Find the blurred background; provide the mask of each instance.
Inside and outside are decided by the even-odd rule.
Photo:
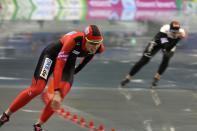
[[[11,84],[12,85],[25,85],[30,83],[39,55],[43,48],[54,40],[58,39],[63,34],[73,30],[77,30],[82,31],[89,24],[96,24],[102,29],[104,37],[104,43],[106,47],[106,52],[100,56],[96,57],[96,61],[94,61],[77,76],[74,85],[86,87],[88,86],[109,87],[116,87],[124,76],[129,70],[133,63],[139,59],[144,48],[147,44],[158,31],[163,24],[168,24],[172,20],[178,20],[181,22],[182,26],[189,34],[188,38],[182,41],[179,44],[177,52],[171,63],[176,65],[187,64],[196,60],[197,53],[196,49],[197,33],[197,28],[196,24],[197,18],[197,0],[0,0],[0,72],[2,72],[0,76],[0,83],[3,85]],[[152,79],[153,74],[156,70],[161,58],[158,54],[155,59],[156,65],[150,73],[138,73],[140,74],[135,77],[140,78],[142,74],[145,77],[144,80]],[[182,78],[177,78],[172,74],[169,79],[180,82],[178,79],[190,79],[191,74],[187,71],[189,76]],[[194,66],[196,64],[192,62],[190,66]],[[193,78],[197,76],[197,74],[193,74]],[[178,55],[180,51],[182,53]],[[173,62],[175,58],[177,60]],[[195,86],[189,86],[193,88]]]

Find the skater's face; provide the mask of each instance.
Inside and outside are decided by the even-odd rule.
[[[97,41],[90,41],[92,42],[88,41],[86,43],[86,48],[89,53],[92,54],[96,53],[97,49],[100,47],[101,43]]]
[[[180,32],[179,33],[180,25],[180,24],[176,22],[172,23],[170,25],[170,30],[171,36],[174,36],[172,37],[177,38],[179,36]]]

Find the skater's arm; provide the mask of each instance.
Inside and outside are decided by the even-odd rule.
[[[54,84],[55,90],[59,90],[57,89],[61,90],[60,89],[59,83],[61,82],[62,78],[63,69],[65,64],[66,64],[68,56],[69,56],[69,54],[73,49],[75,45],[75,44],[72,38],[69,38],[65,40],[63,46],[56,59],[56,62],[54,70]]]
[[[86,65],[93,59],[95,54],[91,54],[93,55],[90,55],[86,57],[83,58],[80,63],[75,69],[75,74],[76,74],[84,68],[85,66]],[[99,54],[103,52],[104,52],[105,49],[103,44],[102,43],[100,47],[99,47],[97,52],[95,53],[99,53]]]
[[[85,67],[86,64],[87,66],[87,62],[88,63],[93,59],[94,55],[90,55],[88,56],[83,58],[80,63],[75,69],[75,74],[76,74],[80,71]]]

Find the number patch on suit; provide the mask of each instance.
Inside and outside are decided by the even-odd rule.
[[[161,44],[168,43],[169,42],[167,38],[161,38],[160,41],[161,39]]]
[[[48,58],[46,58],[44,62],[44,64],[41,71],[40,76],[45,79],[47,79],[52,63],[52,60]]]

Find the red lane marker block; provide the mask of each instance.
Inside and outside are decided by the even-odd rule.
[[[113,127],[111,131],[115,131],[115,127],[114,129]]]
[[[57,112],[56,113],[59,115],[61,115],[61,110],[59,109],[55,111]]]
[[[69,119],[71,117],[71,113],[68,111],[67,111],[64,116],[64,118]]]
[[[89,122],[89,127],[90,129],[94,129],[94,122],[92,121]]]
[[[72,118],[72,121],[76,123],[78,122],[78,117],[75,113]]]
[[[104,126],[103,125],[99,125],[98,131],[105,131]]]
[[[61,108],[60,111],[62,113],[66,112],[65,111],[64,108]]]
[[[86,123],[84,118],[82,116],[80,119],[80,125],[83,127],[85,127]]]

